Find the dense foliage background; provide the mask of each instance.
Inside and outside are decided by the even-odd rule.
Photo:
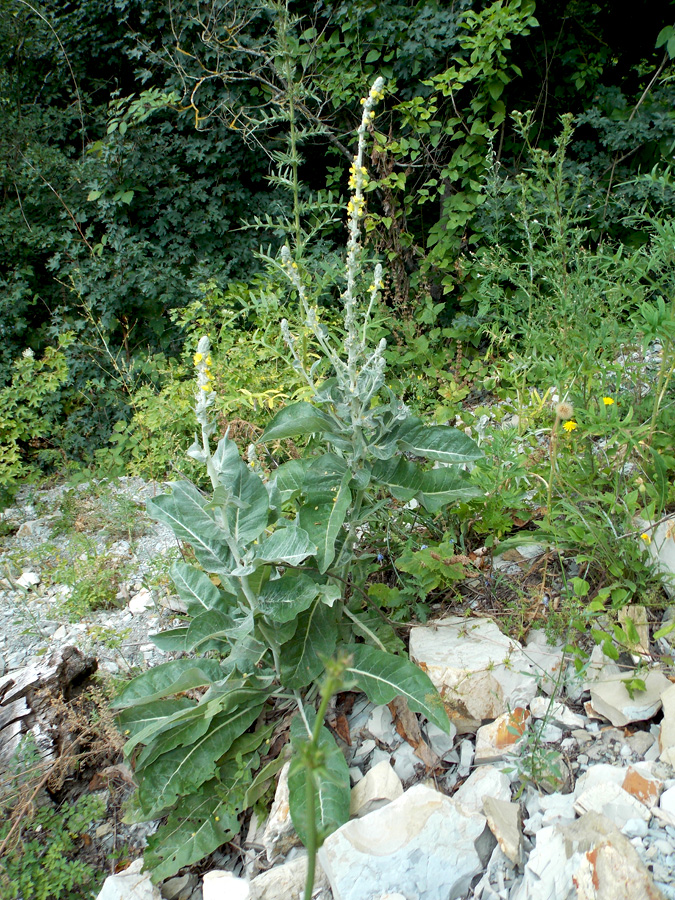
[[[15,460],[91,459],[113,432],[124,460],[155,425],[146,421],[151,398],[173,384],[172,403],[179,406],[180,364],[197,323],[228,324],[224,337],[266,335],[283,354],[272,327],[283,291],[256,254],[261,246],[274,252],[289,233],[298,238],[288,174],[297,164],[308,263],[330,274],[332,253],[344,242],[341,209],[360,97],[378,73],[387,79],[386,113],[378,119],[379,152],[374,153],[368,224],[372,250],[389,260],[388,302],[395,314],[386,328],[417,339],[417,347],[456,353],[456,338],[480,346],[488,329],[505,325],[501,311],[481,295],[476,260],[493,242],[497,221],[502,245],[516,253],[524,234],[514,214],[522,200],[522,181],[539,152],[554,150],[561,131],[560,115],[570,113],[575,124],[564,159],[566,184],[573,184],[566,212],[583,220],[582,247],[648,244],[647,219],[663,219],[673,202],[671,167],[675,138],[672,80],[672,2],[645,2],[628,28],[609,0],[458,2],[304,2],[120,0],[33,3],[7,0],[0,6],[0,98],[5,126],[0,137],[0,383],[20,389],[16,362],[27,348],[39,358],[60,339],[67,376],[50,385],[48,410],[23,377],[26,405],[43,413],[10,434]],[[247,389],[252,413],[274,405],[251,345],[231,379],[241,399]],[[500,187],[489,196],[489,176],[498,160]],[[288,147],[289,117],[294,116],[299,147]],[[134,415],[147,430],[134,437],[126,427]],[[328,288],[320,301],[329,305],[337,298]]]

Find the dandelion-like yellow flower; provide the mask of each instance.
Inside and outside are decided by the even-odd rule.
[[[647,533],[643,533],[640,535],[640,539],[644,541],[646,546],[648,546],[651,544],[652,540],[649,534]]]
[[[193,357],[193,361],[195,365],[197,365],[202,361],[203,357],[202,353],[196,352]]]
[[[563,425],[563,427],[568,433],[574,431],[578,427],[576,422],[573,420],[567,420]]]
[[[604,406],[610,406],[614,404],[614,399],[610,397],[604,397],[602,398]]]

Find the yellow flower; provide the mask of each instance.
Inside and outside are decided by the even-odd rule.
[[[210,384],[205,384],[201,386],[201,389],[206,392],[210,392],[212,389]]]
[[[568,432],[572,432],[574,430],[578,427],[576,422],[572,420],[568,420],[570,421],[566,421],[563,425],[564,430]]]
[[[643,540],[648,547],[651,543],[651,539],[652,540],[649,534],[647,533],[642,533],[640,536],[641,540]]]
[[[206,357],[205,364],[208,368],[209,367],[211,366],[212,362],[211,356],[209,355]]]
[[[197,365],[202,361],[203,357],[202,353],[196,352],[194,355],[193,360],[195,365]]]
[[[603,397],[603,404],[606,406],[610,406],[614,404],[614,399],[610,397]]]

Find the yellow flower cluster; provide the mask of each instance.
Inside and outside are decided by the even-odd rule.
[[[363,198],[358,197],[354,196],[349,200],[347,207],[347,211],[350,216],[355,210],[358,216],[361,217],[365,214],[365,202]]]
[[[614,399],[610,397],[603,397],[603,404],[606,406],[610,406],[614,404]]]
[[[567,420],[569,421],[564,422],[563,427],[568,433],[574,431],[578,427],[576,422],[572,420]]]
[[[201,390],[205,392],[210,392],[213,388],[213,376],[210,370],[212,362],[211,355],[207,355],[205,359],[202,353],[196,352],[194,355],[193,360],[196,367],[203,363],[203,375],[207,382],[201,385]]]
[[[356,181],[357,175],[356,160],[353,161],[355,162],[351,165],[349,170],[350,174],[349,182],[349,186],[352,190],[356,188]],[[367,176],[367,170],[365,166],[360,166],[360,172],[363,177],[362,180],[362,187],[366,186],[368,182]]]
[[[374,86],[370,91],[370,97],[377,101],[383,100],[385,96],[383,90],[377,90]]]

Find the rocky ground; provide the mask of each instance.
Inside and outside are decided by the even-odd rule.
[[[447,615],[410,630],[410,657],[426,670],[443,695],[454,726],[447,736],[396,703],[376,708],[360,695],[345,693],[337,698],[330,720],[350,766],[353,784],[351,820],[325,842],[314,896],[327,900],[469,900],[563,900],[675,898],[675,687],[667,644],[654,645],[641,607],[630,610],[640,641],[615,664],[596,647],[589,666],[578,673],[559,645],[549,645],[543,631],[530,630],[524,645],[514,642],[487,614],[489,603],[474,603],[472,615]],[[149,641],[149,635],[176,622],[178,608],[166,573],[180,551],[170,531],[144,517],[143,505],[160,487],[137,479],[122,479],[114,485],[62,486],[21,496],[2,516],[0,620],[0,748],[9,728],[31,719],[2,714],[3,702],[26,674],[45,666],[52,654],[70,646],[96,659],[107,684],[167,658]],[[135,861],[153,825],[125,826],[119,808],[133,786],[112,738],[107,754],[102,747],[72,789],[100,791],[108,804],[107,820],[91,826],[91,844],[109,872],[133,864],[107,879],[98,900],[213,900],[251,897],[278,900],[300,896],[307,862],[290,822],[284,769],[268,820],[250,822],[237,843],[210,858],[207,865],[154,887]],[[500,563],[504,576],[515,576],[546,550],[528,548]],[[640,676],[646,690],[637,690],[631,678]]]

